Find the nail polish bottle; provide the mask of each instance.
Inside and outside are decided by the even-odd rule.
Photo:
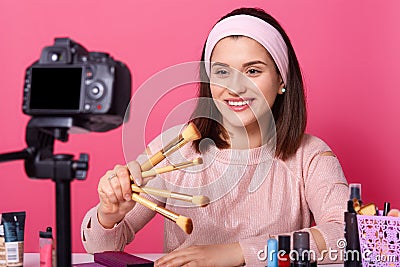
[[[298,231],[293,234],[293,248],[295,256],[295,258],[291,263],[291,267],[316,267],[318,262],[314,259],[310,259],[312,254],[310,250],[310,237],[308,232],[304,231]]]
[[[267,267],[278,267],[278,243],[276,239],[272,238],[269,238],[267,242],[267,248],[268,252],[267,259]]]
[[[278,238],[278,252],[279,250],[278,259],[278,267],[290,267],[290,248],[291,236],[289,235],[279,235]]]
[[[310,260],[309,255],[310,257],[310,252],[309,233],[304,231],[298,231],[293,234],[293,247],[295,258],[291,263],[291,267],[309,267]]]

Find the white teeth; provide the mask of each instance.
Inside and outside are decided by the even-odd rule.
[[[250,100],[245,100],[247,101],[228,101],[228,104],[232,106],[241,106],[248,105],[250,102]]]

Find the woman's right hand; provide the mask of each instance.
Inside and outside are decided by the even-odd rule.
[[[129,167],[121,165],[116,165],[113,170],[109,170],[100,180],[98,186],[98,191],[100,202],[97,215],[100,223],[103,227],[109,229],[122,220],[127,213],[134,207],[135,203],[131,198],[132,192],[130,175],[136,179],[141,180],[141,169],[139,163],[135,161],[129,162]]]

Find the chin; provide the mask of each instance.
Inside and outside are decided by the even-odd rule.
[[[240,127],[245,128],[253,124],[257,121],[253,115],[251,118],[247,117],[243,117],[239,116],[234,119],[228,119],[227,122],[234,127]]]

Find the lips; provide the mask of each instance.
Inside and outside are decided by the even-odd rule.
[[[229,108],[237,112],[240,111],[242,111],[248,108],[250,108],[249,107],[254,99],[250,98],[232,98],[228,99],[225,99],[225,102]]]

